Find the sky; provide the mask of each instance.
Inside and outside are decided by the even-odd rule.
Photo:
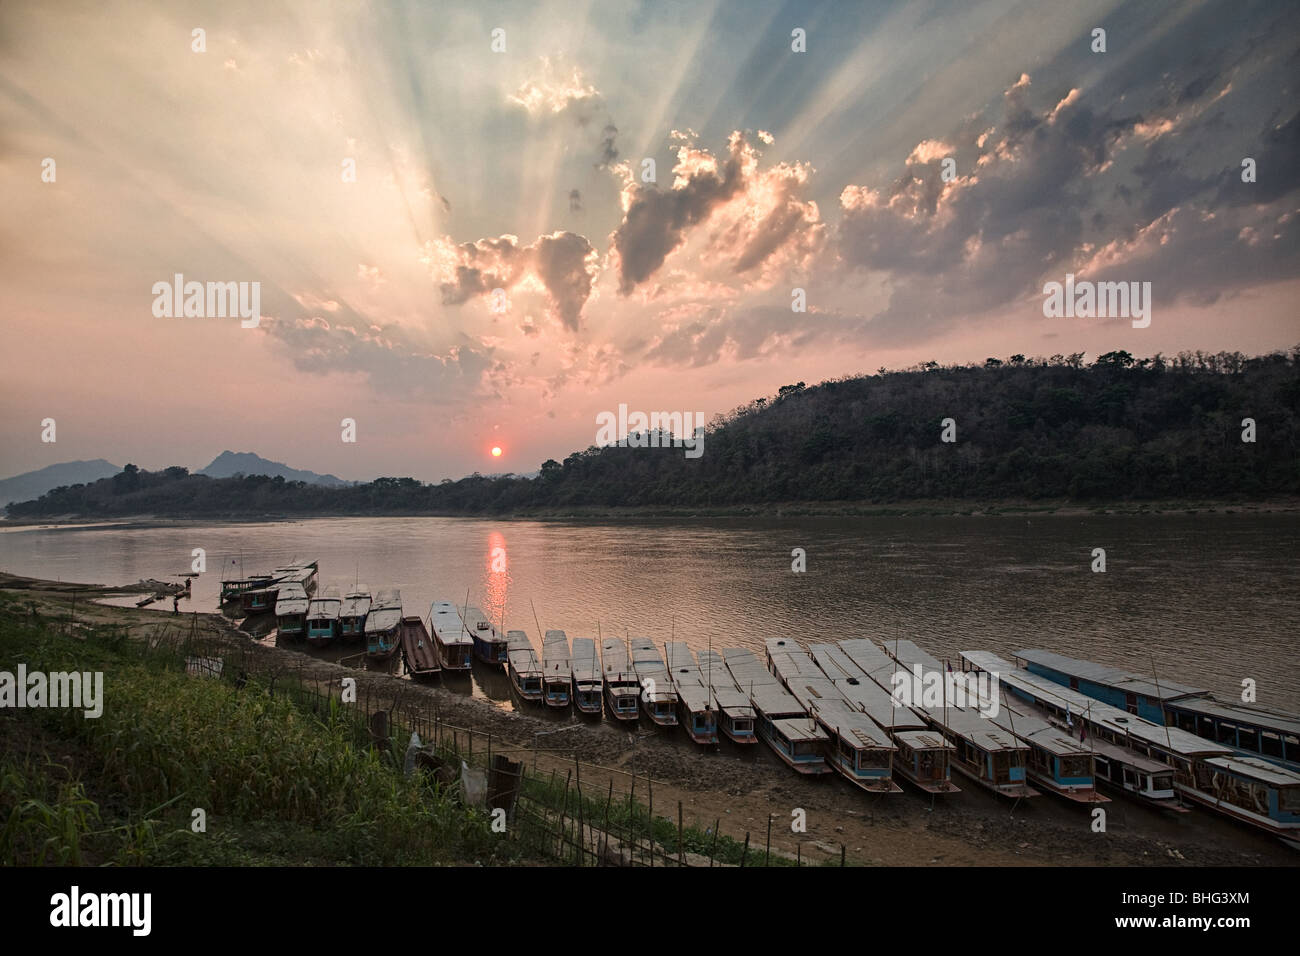
[[[698,2],[80,2],[0,4],[0,317],[0,477],[80,458],[197,469],[228,448],[355,480],[398,474],[433,481],[475,473],[526,472],[596,443],[597,415],[619,409],[721,414],[780,388],[931,361],[966,364],[992,356],[1237,350],[1254,354],[1300,345],[1297,213],[1300,202],[1300,4],[1265,2]],[[1151,283],[1150,325],[1118,317],[1044,316],[1044,285],[1066,278]],[[182,281],[259,283],[261,321],[249,328],[236,316],[168,314],[155,288]]]

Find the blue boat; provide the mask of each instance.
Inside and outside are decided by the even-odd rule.
[[[339,633],[339,614],[342,602],[337,588],[327,587],[321,597],[311,600],[306,619],[306,640],[314,646],[321,647],[329,645],[336,639]]]
[[[782,687],[778,679],[748,650],[728,648],[723,650],[723,659],[737,686],[748,695],[756,715],[758,735],[788,767],[802,774],[816,775],[834,772],[824,757],[829,738],[792,695]]]
[[[400,633],[403,614],[400,591],[396,589],[385,589],[379,591],[373,599],[367,616],[365,629],[367,649],[367,657],[380,660],[390,658],[400,645]]]
[[[465,627],[473,641],[474,656],[483,663],[497,667],[505,668],[508,664],[509,641],[497,631],[479,608],[467,605],[462,614]]]

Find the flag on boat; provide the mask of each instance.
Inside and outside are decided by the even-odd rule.
[[[1072,717],[1069,703],[1067,701],[1067,711],[1066,716],[1067,728],[1072,730],[1073,726]]]

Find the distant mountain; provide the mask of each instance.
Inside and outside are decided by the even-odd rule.
[[[22,501],[38,498],[54,488],[89,483],[117,474],[121,468],[103,459],[96,459],[60,463],[5,479],[0,480],[0,508],[9,502]]]
[[[354,484],[330,474],[321,475],[311,471],[295,469],[281,463],[265,459],[253,453],[237,453],[225,450],[206,467],[195,473],[214,478],[225,478],[240,475],[265,475],[271,477],[281,477],[288,481],[300,481],[332,487],[344,487]]]

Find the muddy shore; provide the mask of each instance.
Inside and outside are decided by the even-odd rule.
[[[580,759],[584,785],[623,791],[635,773],[638,798],[644,798],[649,775],[656,815],[675,818],[679,800],[686,822],[709,828],[717,821],[721,832],[763,850],[770,816],[773,851],[815,862],[839,859],[841,844],[850,863],[898,866],[954,865],[1085,866],[1142,865],[1198,866],[1297,865],[1300,856],[1270,836],[1198,809],[1178,816],[1166,815],[1117,796],[1108,804],[1106,833],[1092,832],[1090,810],[1046,794],[1014,805],[980,790],[960,775],[953,776],[962,793],[933,798],[903,784],[905,792],[889,795],[865,794],[837,775],[812,781],[792,773],[761,744],[747,750],[725,742],[711,753],[691,743],[682,731],[664,732],[642,725],[633,732],[615,724],[528,710],[516,712],[451,689],[343,666],[294,647],[281,647],[240,630],[238,623],[214,614],[173,615],[169,611],[115,607],[94,603],[93,597],[124,593],[135,588],[49,582],[0,574],[0,589],[46,618],[67,619],[75,590],[77,624],[126,624],[136,639],[183,624],[245,648],[267,663],[337,692],[344,676],[357,679],[358,693],[395,701],[420,701],[448,723],[494,737],[496,749],[510,748],[531,765],[563,775]],[[795,810],[806,812],[807,831],[791,832]]]

